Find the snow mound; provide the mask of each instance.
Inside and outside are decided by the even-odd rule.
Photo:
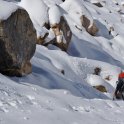
[[[0,0],[0,20],[6,20],[11,14],[12,13],[16,11],[18,7],[14,4],[13,3],[9,3],[5,1]]]

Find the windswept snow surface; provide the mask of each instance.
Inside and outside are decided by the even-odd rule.
[[[64,3],[60,0],[29,0],[22,0],[18,5],[19,6],[27,10],[33,23],[39,34],[45,33],[46,29],[42,28],[44,23],[50,19],[52,23],[59,22],[59,18],[62,14],[68,22],[73,34],[71,42],[67,53],[52,45],[49,45],[48,48],[37,45],[35,54],[31,61],[33,67],[32,74],[26,76],[21,78],[14,77],[12,78],[0,74],[0,124],[70,124],[124,124],[124,101],[113,101],[112,99],[119,73],[124,69],[124,25],[124,13],[123,0],[97,0],[99,2],[104,6],[102,7],[98,7],[93,4],[96,0],[66,0]],[[96,36],[92,36],[86,32],[86,30],[82,27],[79,16],[85,13],[92,23],[94,19],[99,29],[99,31]],[[7,19],[13,11],[17,9],[17,3],[10,3],[0,0],[0,19]],[[103,85],[107,89],[107,93],[101,93],[91,86]],[[94,69],[98,66],[101,70],[100,75],[94,75]],[[6,8],[8,5],[10,8]],[[74,27],[78,25],[78,28]]]
[[[11,78],[0,75],[0,124],[33,124],[37,124],[41,123],[46,124],[81,124],[85,121],[85,124],[96,124],[98,123],[103,124],[108,123],[115,124],[119,123],[121,124],[124,122],[123,113],[124,112],[123,108],[124,106],[123,101],[112,101],[110,96],[114,89],[117,75],[121,68],[103,62],[92,60],[84,58],[78,58],[69,56],[65,53],[61,51],[54,50],[50,50],[44,47],[38,46],[35,55],[32,60],[33,68],[33,73],[25,77],[21,78]],[[101,74],[101,78],[107,85],[109,90],[108,94],[103,94],[97,91],[91,87],[91,85],[86,82],[88,75],[92,76],[93,70],[96,66],[100,66],[102,70]],[[108,85],[110,84],[105,80],[106,75],[110,75],[112,84]],[[61,72],[62,68],[65,72],[65,76]],[[95,81],[99,81],[98,79]]]

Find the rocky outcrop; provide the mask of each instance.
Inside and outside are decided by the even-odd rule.
[[[29,16],[25,10],[21,10],[19,9],[8,18],[7,20],[3,21],[0,22],[0,73],[2,73],[11,76],[23,76],[21,75],[29,74],[31,71],[32,70],[30,60],[34,54],[36,47],[36,42],[37,38],[36,36],[36,32],[33,27],[33,25],[29,17]]]
[[[92,25],[90,25],[91,23],[89,19],[84,15],[83,15],[80,17],[82,25],[86,30],[88,33],[94,36],[95,36],[98,31],[98,29],[95,24],[94,21]]]
[[[67,51],[69,44],[71,41],[72,33],[67,21],[66,20],[63,16],[60,18],[60,20],[59,24],[55,24],[51,25],[51,27],[55,35],[55,39],[54,44],[55,45],[62,49],[63,51]]]

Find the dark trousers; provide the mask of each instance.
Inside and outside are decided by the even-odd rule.
[[[124,83],[124,81],[121,79],[119,79],[115,92],[115,94],[116,96],[118,92],[122,92],[122,87]]]

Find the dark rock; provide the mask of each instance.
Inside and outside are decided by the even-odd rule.
[[[101,71],[101,68],[97,67],[94,69],[94,73],[92,74],[96,75],[100,75]]]
[[[55,42],[54,40],[54,45],[58,46],[60,48],[62,49],[60,50],[67,51],[70,41],[71,43],[72,33],[68,23],[64,17],[62,16],[60,20],[59,24],[57,24],[51,25],[52,30],[53,30],[56,37]]]
[[[103,5],[99,2],[95,3],[92,3],[95,5],[99,7],[103,7]]]
[[[92,25],[90,26],[90,20],[85,15],[82,15],[80,18],[81,20],[82,25],[86,30],[88,33],[94,36],[96,35],[97,32],[98,32],[98,28],[97,28],[95,23],[92,24]],[[89,26],[90,26],[90,27]]]
[[[64,76],[65,75],[65,71],[63,70],[61,70],[61,72]]]
[[[21,10],[19,9],[8,18],[7,20],[3,21],[0,22],[0,73],[2,73],[11,76],[20,76],[31,73],[31,65],[30,60],[34,54],[36,47],[36,42],[37,38],[36,36],[36,32],[30,19],[28,14],[25,10]]]
[[[106,88],[104,86],[101,85],[95,86],[92,87],[100,91],[101,92],[107,92]]]

